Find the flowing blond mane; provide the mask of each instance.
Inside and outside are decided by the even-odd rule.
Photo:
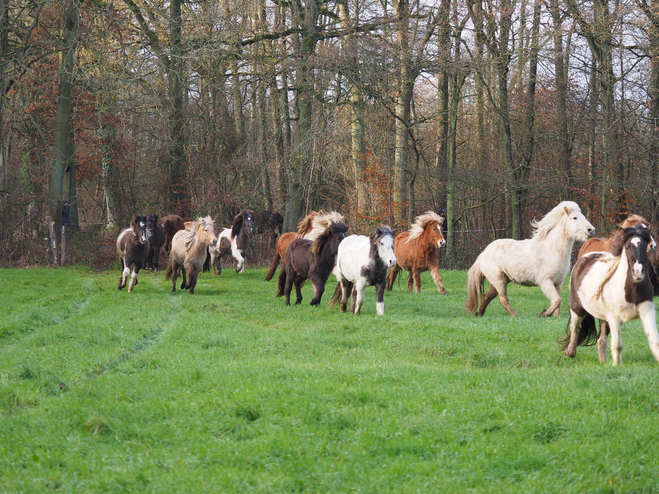
[[[321,213],[315,212],[317,211],[313,211],[306,216],[298,223],[298,229],[296,234],[296,238],[305,238],[307,232],[310,228],[315,217],[316,217]]]
[[[442,225],[445,219],[436,213],[432,211],[428,211],[423,214],[416,217],[414,223],[409,230],[410,234],[407,242],[408,242],[419,237],[430,223],[436,223]]]
[[[562,201],[548,213],[539,221],[532,220],[531,225],[535,230],[532,238],[538,240],[544,240],[550,232],[575,210],[581,212],[580,207],[575,202],[569,201]]]
[[[314,242],[319,237],[333,224],[344,222],[343,216],[337,212],[332,212],[323,214],[318,213],[312,220],[312,229],[303,237]]]

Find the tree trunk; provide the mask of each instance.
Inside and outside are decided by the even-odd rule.
[[[442,0],[439,9],[438,53],[439,67],[437,76],[438,94],[438,104],[437,143],[435,165],[438,181],[440,183],[446,179],[447,167],[447,159],[449,108],[449,69],[448,65],[451,59],[451,49],[450,26],[449,16],[450,12],[450,0]],[[443,197],[439,197],[439,204],[443,203]]]
[[[397,100],[395,110],[395,124],[394,185],[395,223],[405,225],[408,219],[406,214],[408,201],[409,163],[409,126],[410,106],[412,94],[412,77],[410,63],[408,21],[409,7],[408,0],[396,0],[394,7],[394,15],[398,19],[397,42],[398,70],[398,83]]]
[[[71,96],[75,79],[73,73],[75,50],[79,27],[80,5],[79,0],[70,0],[65,3],[63,12],[64,18],[62,33],[63,45],[60,55],[60,86],[57,100],[56,123],[51,171],[49,208],[52,221],[56,222],[62,218],[56,218],[57,212],[61,210],[62,201],[69,198],[64,196],[64,187],[65,169],[67,165],[71,166],[69,140],[71,136]]]
[[[8,50],[8,39],[9,25],[8,0],[2,0],[0,3],[0,208],[4,203],[4,198],[7,191],[6,162],[5,137],[3,130],[4,122],[4,115],[7,87],[9,83],[7,73],[8,59],[9,55]]]
[[[651,187],[651,210],[652,212],[650,221],[656,226],[659,221],[659,14],[655,9],[650,12],[648,16],[652,24],[651,25],[649,35],[649,49],[651,61],[651,75],[649,92],[650,98],[650,112],[651,122],[650,127],[651,131],[648,155],[650,167]]]
[[[170,154],[170,205],[182,216],[189,215],[190,207],[185,180],[185,171],[183,101],[183,67],[181,45],[181,29],[182,25],[181,14],[181,0],[170,0],[170,43],[171,47],[170,66],[167,72],[169,87],[169,101],[170,107],[169,128],[171,145]]]

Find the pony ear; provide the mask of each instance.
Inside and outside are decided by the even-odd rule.
[[[569,215],[570,213],[567,207],[568,206],[564,206],[564,210],[566,215]]]

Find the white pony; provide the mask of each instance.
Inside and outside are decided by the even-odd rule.
[[[338,281],[337,288],[330,304],[332,307],[341,299],[341,310],[345,313],[347,306],[347,299],[352,296],[350,311],[359,316],[365,297],[365,286],[376,285],[376,309],[378,315],[384,315],[384,306],[383,297],[386,285],[387,269],[396,265],[396,259],[393,248],[394,244],[393,232],[389,226],[379,226],[368,237],[361,235],[352,235],[345,238],[340,244],[338,250],[336,264],[333,272]]]
[[[653,290],[645,269],[648,265],[646,248],[652,243],[652,238],[645,223],[624,229],[624,235],[617,236],[611,252],[591,252],[580,258],[575,264],[570,283],[570,320],[568,324],[566,339],[561,342],[566,355],[574,358],[578,346],[594,342],[596,333],[595,318],[605,321],[608,325],[600,325],[600,333],[596,340],[600,363],[606,361],[607,326],[610,328],[613,365],[620,365],[622,345],[621,338],[621,323],[640,318],[655,360],[659,361],[659,335],[657,331],[655,307],[653,301]]]
[[[595,233],[595,228],[588,222],[575,202],[563,201],[554,208],[539,222],[531,222],[535,230],[533,238],[519,241],[511,239],[501,239],[491,242],[478,257],[470,269],[468,275],[468,299],[466,307],[469,312],[482,316],[491,300],[498,294],[500,303],[513,317],[518,316],[510,305],[507,296],[507,284],[512,282],[525,286],[539,286],[551,302],[551,306],[539,315],[560,317],[561,298],[560,294],[564,280],[570,268],[570,259],[574,241],[584,241]],[[490,284],[488,292],[483,296],[483,286],[486,277]],[[479,295],[481,299],[480,308],[477,313]]]

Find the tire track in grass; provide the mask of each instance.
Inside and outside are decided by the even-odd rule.
[[[168,300],[172,306],[172,312],[167,315],[167,319],[164,324],[156,326],[148,332],[142,335],[129,350],[122,352],[119,356],[104,363],[97,364],[86,374],[86,378],[91,379],[95,379],[100,376],[116,369],[121,365],[126,362],[152,347],[157,345],[164,333],[169,330],[181,309],[181,300],[177,297],[172,297]]]

